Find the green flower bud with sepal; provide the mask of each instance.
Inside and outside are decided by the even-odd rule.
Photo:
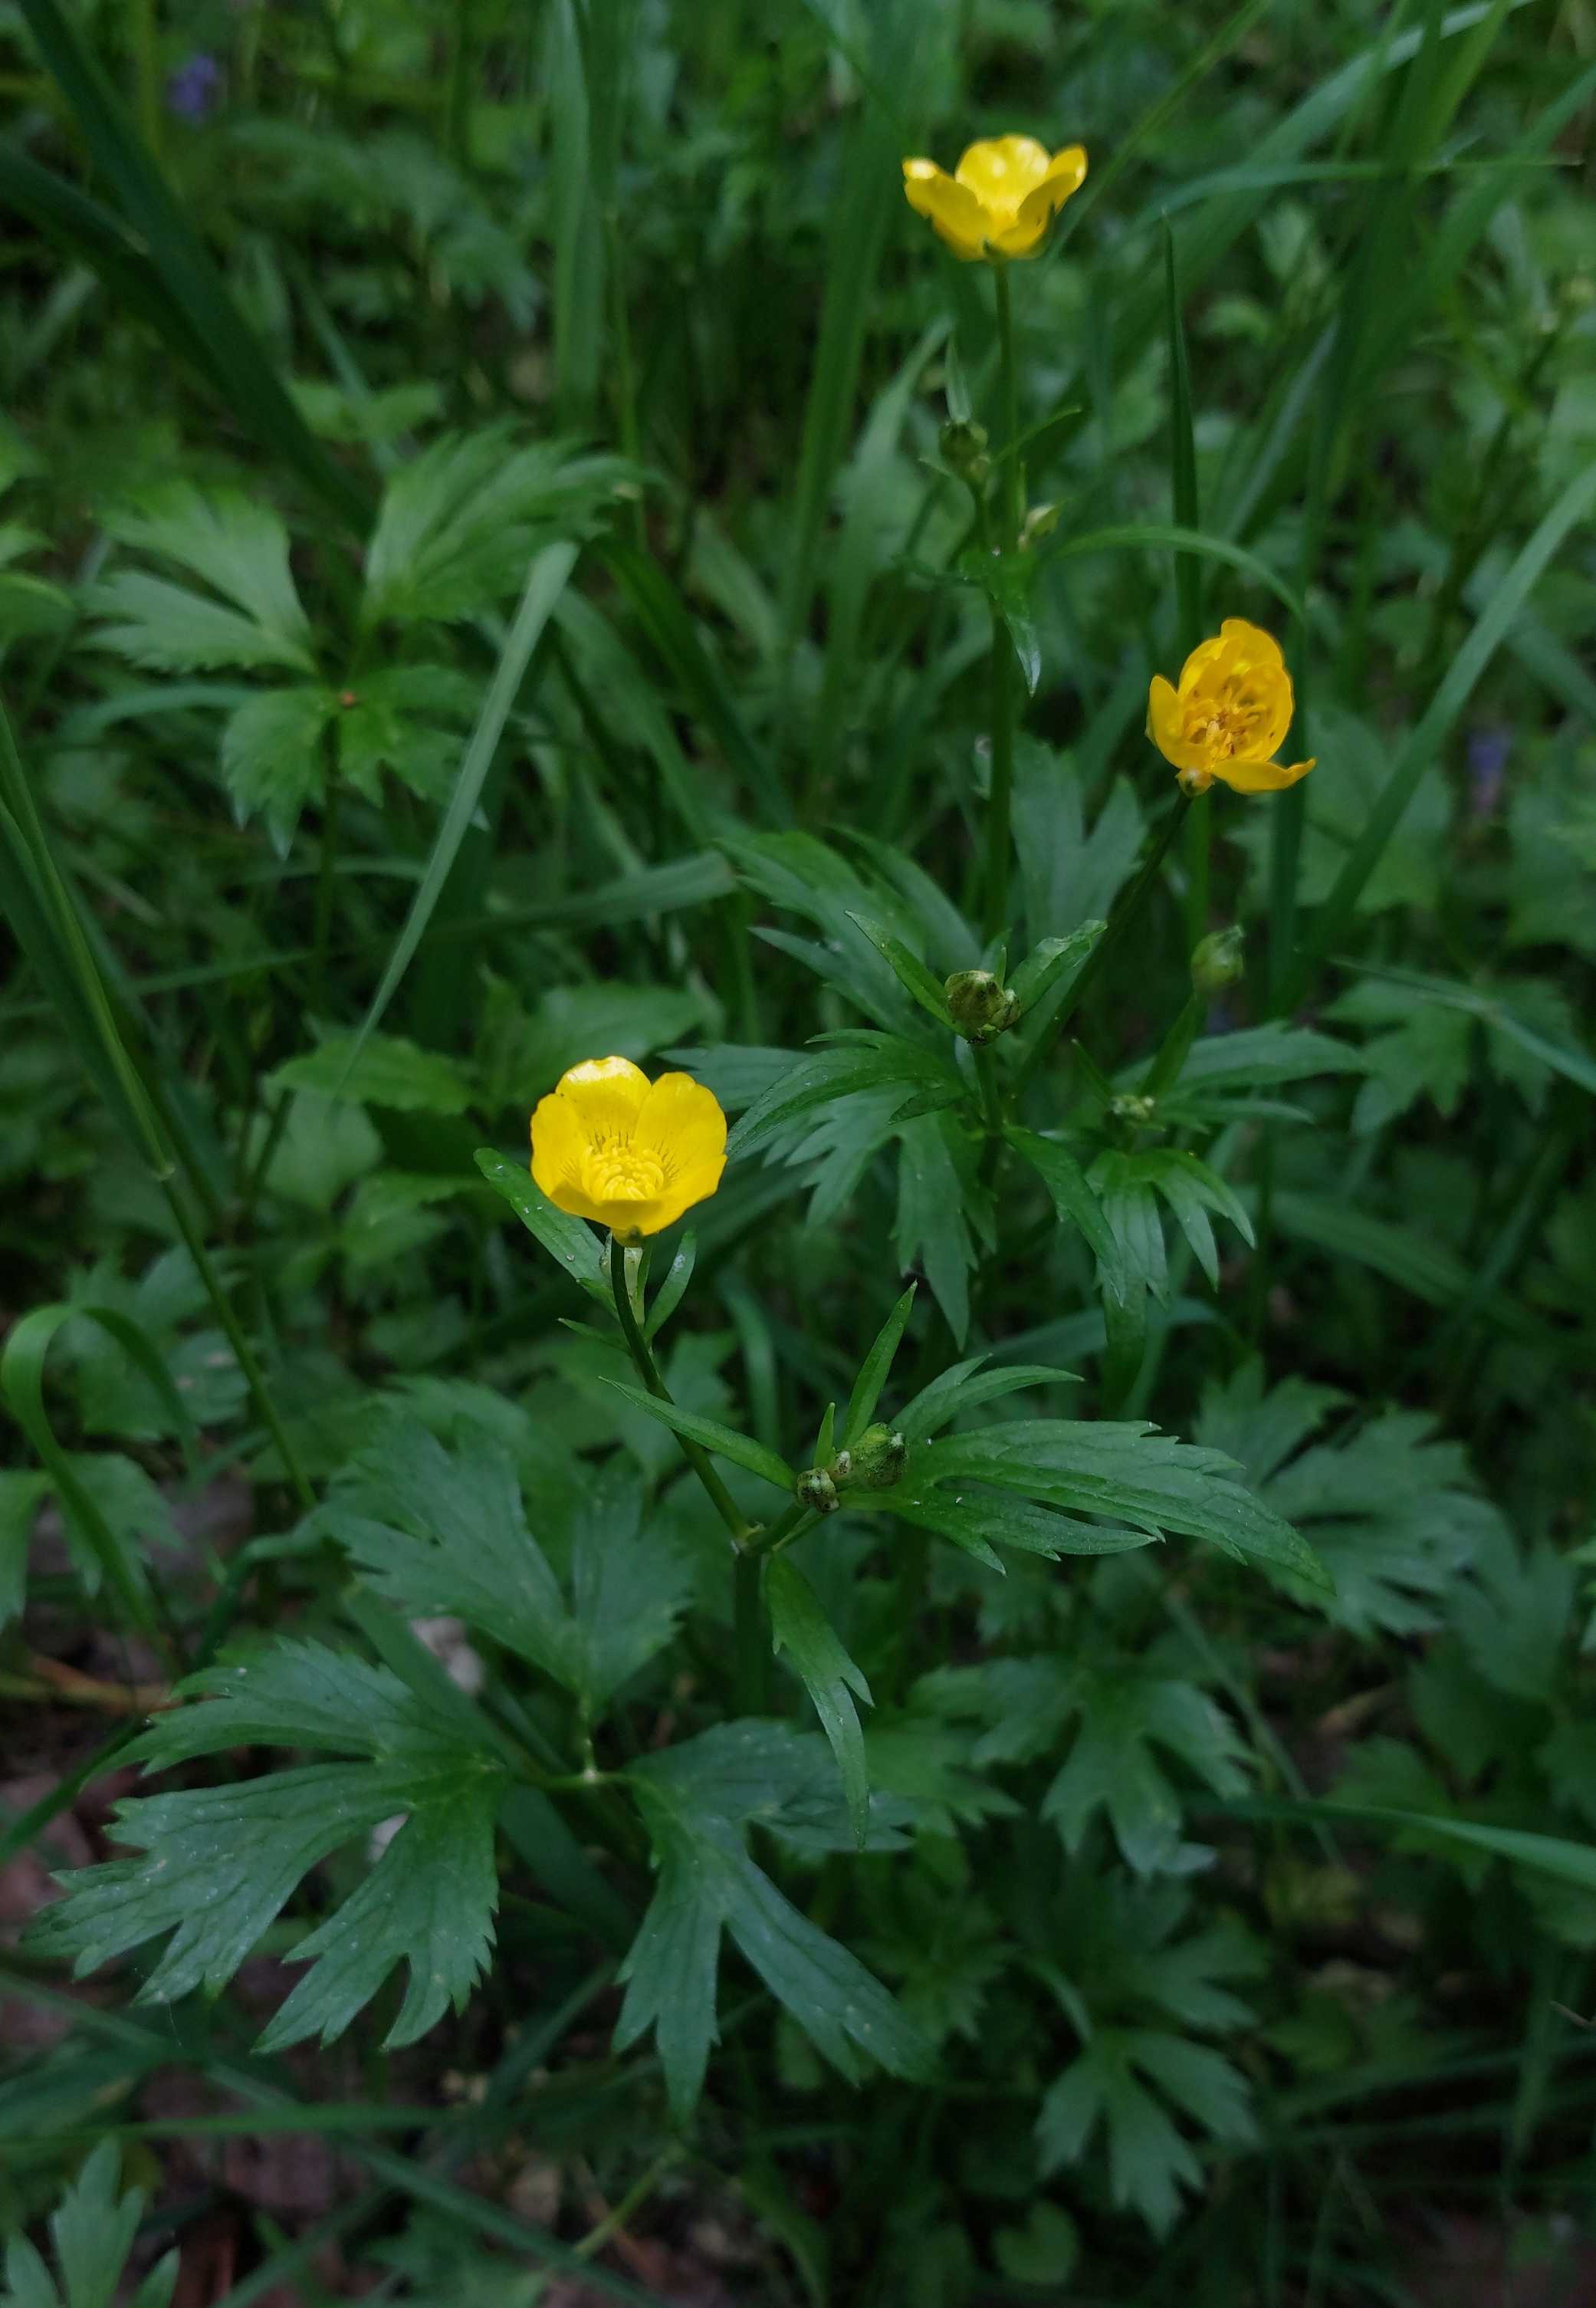
[[[1242,976],[1244,966],[1244,935],[1240,926],[1233,926],[1206,935],[1193,950],[1190,960],[1191,983],[1199,994],[1214,994],[1234,983]]]
[[[814,1466],[798,1477],[794,1486],[794,1494],[800,1503],[813,1512],[824,1515],[836,1511],[839,1503],[837,1489],[830,1472]]]
[[[1020,1014],[1019,1005],[993,972],[983,969],[967,969],[953,973],[945,980],[944,994],[957,1031],[965,1039],[976,1044],[987,1043],[1017,1023]]]
[[[851,1461],[846,1481],[869,1489],[892,1488],[901,1477],[906,1466],[908,1448],[905,1437],[883,1423],[877,1423],[866,1429],[845,1455]]]
[[[948,469],[973,488],[982,488],[990,473],[987,430],[975,420],[953,418],[942,425],[938,441],[941,456]]]

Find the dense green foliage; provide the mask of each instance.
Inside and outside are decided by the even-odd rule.
[[[1438,2227],[1588,2285],[1596,1746],[1583,1566],[1595,1559],[1596,294],[1586,0],[1162,7],[1147,0],[459,0],[456,7],[20,0],[0,11],[8,90],[0,602],[4,1343],[0,1356],[0,2205],[9,2308],[167,2298],[530,2302],[551,2275],[614,2298],[951,2308],[1011,2299],[1308,2308],[1436,2298]],[[530,1180],[528,1115],[576,1061],[613,1053],[696,1075],[733,1120],[719,1191],[624,1259]],[[1186,797],[1144,732],[1149,682],[1231,616],[1277,634],[1297,684],[1289,791]],[[1088,147],[1092,168],[1034,262],[959,265],[904,202],[900,159],[1011,129]],[[315,2218],[250,2192],[224,2143],[292,2132],[325,2150]]]

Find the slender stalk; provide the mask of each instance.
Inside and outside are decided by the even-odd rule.
[[[627,1283],[624,1245],[612,1234],[609,1262],[612,1290],[617,1315],[631,1359],[647,1391],[657,1399],[670,1403],[672,1399],[638,1322]],[[756,1527],[746,1521],[699,1444],[678,1434],[677,1444],[708,1494],[740,1554]]]
[[[815,1520],[814,1511],[795,1499],[772,1523],[760,1528],[750,1536],[744,1552],[752,1558],[775,1552],[786,1546]]]
[[[1210,849],[1211,819],[1207,807],[1193,807],[1187,815],[1183,856],[1187,875],[1186,919],[1188,943],[1194,945],[1207,933],[1210,901]]]
[[[1002,933],[1008,922],[1015,710],[1013,649],[1004,620],[994,603],[991,615],[991,773],[987,827],[987,865],[984,934],[989,943]],[[1006,266],[993,266],[998,336],[1002,426],[1000,547],[1005,558],[1017,551],[1022,487],[1010,288]]]
[[[1025,1085],[1102,974],[1109,956],[1144,901],[1191,808],[1190,797],[1182,794],[1165,819],[1137,874],[1111,910],[1103,935],[1045,1033],[1039,1038],[1023,1064],[1017,1083],[1017,1091]]]
[[[1014,352],[1011,301],[1007,266],[999,264],[993,267],[1000,359],[1000,386],[1002,409],[1004,475],[1001,540],[1005,554],[1017,550],[1021,518],[1022,477],[1019,457],[1020,440],[1017,410],[1017,377]]]
[[[1004,620],[994,604],[991,614],[991,771],[987,819],[987,866],[983,934],[988,943],[999,937],[1008,926],[1015,710],[1013,648]]]
[[[734,1692],[736,1709],[741,1716],[760,1715],[768,1711],[768,1681],[766,1668],[766,1647],[761,1612],[761,1563],[759,1554],[741,1549],[734,1558]]]

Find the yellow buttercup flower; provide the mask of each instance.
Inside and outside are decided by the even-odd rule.
[[[977,142],[967,148],[951,177],[929,159],[911,158],[903,161],[906,199],[962,260],[1029,257],[1036,253],[1053,217],[1082,184],[1088,166],[1084,147],[1073,144],[1051,155],[1032,137],[1009,135]]]
[[[1148,735],[1176,770],[1183,790],[1193,796],[1206,791],[1216,777],[1237,791],[1253,794],[1279,790],[1292,785],[1316,766],[1312,758],[1287,767],[1271,758],[1284,738],[1293,717],[1293,689],[1278,644],[1266,632],[1241,619],[1225,619],[1219,634],[1202,642],[1185,660],[1177,687],[1162,676],[1154,676],[1149,689]]]
[[[725,1166],[726,1116],[711,1091],[683,1072],[667,1073],[653,1083],[631,1060],[614,1055],[585,1061],[565,1072],[554,1091],[541,1098],[531,1119],[531,1173],[538,1187],[561,1210],[605,1226],[623,1241],[636,1241],[672,1225],[689,1207],[716,1193]]]

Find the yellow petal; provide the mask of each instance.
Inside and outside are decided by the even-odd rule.
[[[1041,181],[1025,195],[1017,211],[1017,227],[1040,238],[1056,213],[1083,184],[1088,168],[1085,148],[1076,145],[1065,148],[1052,157]]]
[[[957,183],[970,191],[1000,227],[1013,223],[1024,198],[1043,181],[1051,163],[1045,147],[1028,136],[1012,134],[973,142],[962,156],[954,173]]]
[[[686,1208],[716,1192],[724,1168],[726,1134],[725,1116],[711,1090],[683,1072],[663,1075],[651,1089],[638,1121],[633,1141],[637,1148],[656,1153],[665,1171],[665,1185],[658,1202],[663,1212],[656,1226],[671,1224]]]
[[[1188,697],[1206,675],[1221,671],[1224,668],[1229,653],[1227,642],[1223,634],[1203,641],[1188,654],[1182,667],[1179,682],[1179,690],[1182,698]]]
[[[596,1202],[575,1214],[591,1218],[627,1242],[660,1232],[680,1211],[665,1214],[661,1198],[648,1200],[619,1198]]]
[[[1237,791],[1250,795],[1282,790],[1296,783],[1315,767],[1314,758],[1289,766],[1271,762],[1234,759],[1225,762],[1215,761],[1208,765],[1215,775]]]
[[[1148,734],[1165,759],[1179,770],[1200,770],[1208,767],[1208,748],[1188,742],[1182,734],[1183,717],[1180,696],[1166,678],[1155,675],[1149,687]]]
[[[614,1055],[581,1062],[563,1074],[554,1095],[570,1105],[586,1143],[592,1144],[605,1139],[630,1136],[649,1089],[648,1076],[630,1059]]]
[[[966,262],[981,258],[992,222],[975,195],[928,159],[905,159],[903,163],[905,196],[913,208],[930,221],[942,240]]]
[[[569,1207],[562,1198],[566,1192],[575,1190],[587,1140],[572,1105],[556,1091],[542,1098],[531,1118],[531,1173],[540,1190],[561,1208]]]
[[[725,1115],[709,1089],[683,1072],[661,1076],[651,1087],[642,1107],[634,1132],[634,1144],[656,1153],[668,1166],[724,1159],[726,1133]]]
[[[1283,670],[1283,657],[1278,642],[1264,629],[1240,618],[1227,618],[1222,622],[1221,639],[1230,643],[1234,653],[1240,658]]]

